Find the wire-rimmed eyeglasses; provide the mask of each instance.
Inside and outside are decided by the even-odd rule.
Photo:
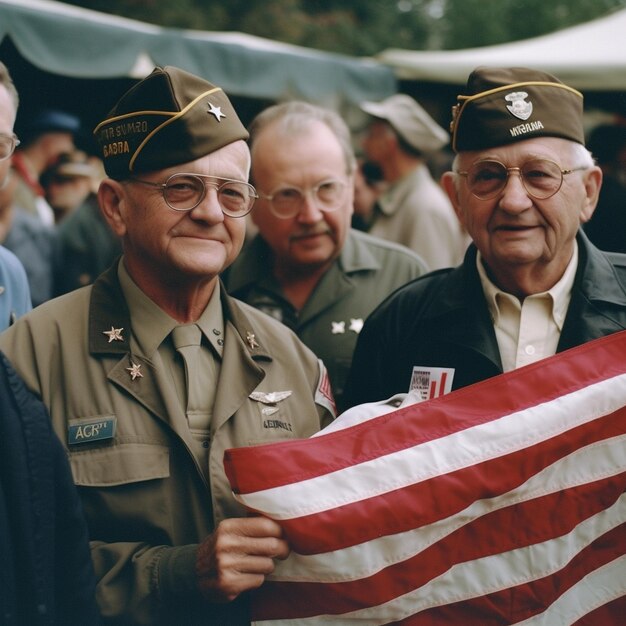
[[[470,192],[476,197],[482,200],[492,199],[501,193],[506,186],[510,172],[517,172],[526,191],[529,195],[537,199],[546,199],[551,197],[559,191],[563,183],[564,176],[576,171],[587,170],[590,166],[585,166],[563,170],[557,163],[548,159],[531,159],[519,167],[508,167],[496,160],[482,160],[475,163],[466,171],[455,172],[460,176],[465,177]]]
[[[16,147],[21,143],[15,134],[9,135],[4,134],[0,133],[0,161],[3,161],[9,158],[13,153]]]
[[[206,196],[206,185],[216,187],[218,201],[223,213],[230,217],[243,217],[250,212],[255,201],[258,197],[256,190],[252,185],[246,182],[211,176],[188,173],[175,173],[168,177],[164,183],[158,183],[131,177],[130,182],[135,182],[156,187],[161,189],[166,204],[175,211],[190,211],[198,206]]]
[[[312,197],[317,208],[324,212],[331,212],[340,208],[344,199],[347,186],[347,182],[337,179],[326,179],[311,187],[306,189],[295,187],[282,187],[275,190],[270,194],[259,194],[259,197],[268,201],[271,212],[277,217],[285,219],[293,217],[301,211],[307,195]]]

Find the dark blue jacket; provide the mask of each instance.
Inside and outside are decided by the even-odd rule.
[[[378,307],[367,320],[359,336],[345,392],[346,408],[366,402],[383,400],[397,393],[408,392],[413,366],[454,368],[453,390],[502,373],[502,366],[496,337],[476,267],[476,247],[471,245],[462,264],[456,268],[436,271],[414,280],[398,290]],[[558,352],[580,345],[588,341],[626,329],[626,255],[602,252],[590,243],[584,234],[578,233],[579,261],[568,310],[557,348]]]
[[[95,582],[88,542],[87,528],[63,448],[53,432],[48,414],[43,404],[26,388],[5,357],[0,352],[0,623],[4,626],[91,626],[100,623],[94,597]]]

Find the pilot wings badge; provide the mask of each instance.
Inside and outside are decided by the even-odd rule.
[[[270,405],[274,405],[289,397],[292,393],[291,389],[286,391],[264,392],[256,391],[252,392],[249,396],[249,398],[255,401],[265,404]]]

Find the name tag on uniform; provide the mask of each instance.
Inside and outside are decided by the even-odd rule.
[[[116,416],[111,416],[88,420],[73,420],[68,427],[68,444],[73,445],[85,443],[89,443],[113,438],[115,434],[116,420]]]

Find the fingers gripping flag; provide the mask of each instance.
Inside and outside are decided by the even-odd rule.
[[[614,625],[626,623],[626,330],[436,399],[394,411],[314,438],[226,451],[225,466],[235,497],[252,510],[279,521],[294,549],[253,596],[253,621],[269,625],[385,624],[486,626],[506,624],[543,625]]]

